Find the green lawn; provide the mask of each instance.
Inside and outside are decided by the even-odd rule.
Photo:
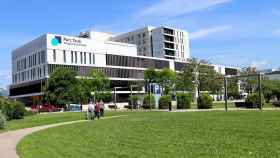
[[[263,158],[280,157],[280,112],[274,111],[232,111],[227,113],[215,111],[217,112],[195,112],[179,113],[157,112],[146,112],[130,113],[125,117],[73,124],[49,129],[35,133],[24,138],[17,147],[18,152],[21,158],[49,158],[53,157],[60,158],[81,158],[96,157],[100,158],[121,157],[119,158],[133,157],[152,158],[150,157],[169,158],[173,157],[204,158],[235,158],[239,157],[248,158],[254,157]]]
[[[17,120],[7,121],[7,126],[5,130],[0,130],[0,133],[5,131],[33,127],[43,125],[53,124],[56,123],[72,121],[78,120],[85,119],[85,114],[80,112],[67,112],[65,113],[52,113],[40,114],[32,116],[28,116],[23,119],[19,120]],[[105,114],[109,116],[113,115],[117,115],[120,113],[114,112],[108,112]]]

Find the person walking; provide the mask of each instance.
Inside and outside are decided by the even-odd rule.
[[[95,117],[97,117],[99,121],[100,115],[100,106],[98,102],[97,101],[94,109],[95,115]]]
[[[104,117],[104,112],[105,108],[103,100],[101,99],[99,103],[100,107],[100,113],[101,117]]]
[[[90,102],[88,106],[87,117],[88,120],[93,120],[94,118],[94,114],[93,116],[94,110],[94,106],[92,102]]]

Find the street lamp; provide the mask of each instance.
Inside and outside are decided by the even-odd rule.
[[[130,95],[131,99],[130,97],[131,101],[131,111],[133,111],[133,107],[132,94],[133,87],[138,87],[138,85],[130,85]]]
[[[116,102],[116,96],[117,98],[116,94],[116,90],[121,88],[123,87],[114,87],[114,99],[115,109],[115,111],[117,107]]]

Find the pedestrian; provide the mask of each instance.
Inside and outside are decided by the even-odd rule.
[[[99,121],[100,115],[100,106],[98,102],[97,101],[94,109],[95,113],[95,117],[97,117]]]
[[[101,117],[104,117],[104,112],[105,108],[103,100],[101,99],[99,103],[100,107],[100,113]]]
[[[94,112],[94,106],[92,102],[90,102],[88,106],[87,117],[88,120],[93,120],[94,118],[93,114]]]

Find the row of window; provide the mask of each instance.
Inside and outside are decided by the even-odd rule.
[[[79,60],[80,58],[79,64],[91,64],[95,64],[95,57],[94,53],[87,52],[83,52],[71,51],[71,63],[73,63],[78,64],[78,54],[79,56]],[[67,53],[64,49],[63,51],[63,62],[66,63],[67,63],[68,59],[67,60],[68,55],[67,57]],[[53,61],[56,62],[57,62],[57,52],[54,48],[53,53]]]
[[[46,52],[43,50],[44,51],[40,51],[30,55],[27,57],[23,57],[25,58],[16,61],[16,72],[22,71],[29,68],[42,64],[44,64],[46,61]]]
[[[82,76],[86,76],[91,71],[89,70],[95,69],[102,72],[107,76],[113,78],[132,78],[143,79],[144,77],[144,71],[142,70],[123,69],[115,68],[96,68],[87,66],[83,66],[57,65],[51,64],[53,65],[48,65],[48,69],[50,74],[58,68],[63,68],[70,69],[78,73],[78,75]]]
[[[133,67],[146,68],[153,67],[157,69],[168,68],[169,66],[169,61],[161,60],[149,59],[136,57],[122,56],[107,54],[106,57],[106,64],[112,66],[118,66],[129,67]]]
[[[17,73],[12,76],[12,82],[15,83],[13,84],[22,82],[27,81],[39,79],[45,76],[46,76],[47,72],[45,65],[42,67],[38,67],[34,68],[24,71]]]

